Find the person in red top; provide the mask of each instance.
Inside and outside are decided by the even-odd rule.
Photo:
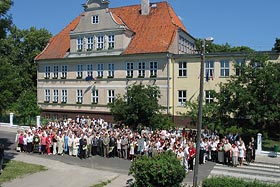
[[[50,155],[51,153],[52,140],[52,136],[51,133],[47,136],[46,140],[46,144],[47,154]]]
[[[189,148],[188,152],[189,150],[188,159],[189,170],[192,171],[193,169],[193,161],[195,157],[196,153],[196,149],[194,147],[194,143],[193,142],[189,142]]]
[[[41,148],[41,154],[47,153],[46,152],[46,136],[44,132],[43,132],[40,140]]]

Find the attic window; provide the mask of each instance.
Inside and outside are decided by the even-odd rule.
[[[99,24],[99,16],[98,15],[94,15],[93,17],[92,15],[92,24]]]

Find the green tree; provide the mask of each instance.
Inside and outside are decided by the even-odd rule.
[[[12,23],[12,19],[10,15],[8,13],[9,10],[13,4],[13,1],[11,0],[1,0],[0,3],[0,39],[5,38],[8,31]]]
[[[135,187],[167,187],[165,186],[172,187],[179,187],[185,176],[185,170],[178,160],[173,152],[169,151],[160,154],[154,157],[146,156],[146,155],[138,157],[133,161],[128,174],[132,174],[135,179]]]
[[[272,49],[273,51],[280,52],[280,38],[276,38],[274,46]]]
[[[143,125],[151,127],[158,127],[160,122],[155,119],[159,119],[158,115],[162,116],[159,111],[164,108],[157,103],[160,97],[160,92],[158,87],[154,86],[140,84],[138,85],[134,84],[134,85],[128,87],[125,95],[121,96],[119,95],[112,104],[109,105],[111,113],[113,114],[115,120],[135,128],[139,125]]]

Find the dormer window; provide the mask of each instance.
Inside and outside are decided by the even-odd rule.
[[[99,24],[99,16],[98,15],[94,15],[93,17],[92,15],[92,24]]]

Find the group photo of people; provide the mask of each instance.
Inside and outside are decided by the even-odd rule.
[[[222,135],[217,132],[212,132],[206,129],[203,130],[201,136],[200,147],[196,148],[196,129],[175,128],[165,129],[151,129],[144,126],[137,129],[132,129],[124,125],[118,125],[107,122],[99,117],[98,119],[82,116],[77,116],[76,119],[54,120],[50,120],[46,123],[38,127],[34,127],[24,130],[18,129],[15,140],[18,152],[43,154],[50,155],[58,155],[62,156],[66,154],[75,157],[82,159],[86,159],[95,156],[99,156],[109,158],[114,157],[118,157],[126,160],[133,161],[137,155],[147,155],[152,157],[165,151],[173,151],[187,172],[193,170],[194,161],[197,151],[200,153],[199,164],[205,164],[207,160],[236,167],[243,165],[245,160],[247,165],[255,160],[254,137],[246,146],[239,133]]]

